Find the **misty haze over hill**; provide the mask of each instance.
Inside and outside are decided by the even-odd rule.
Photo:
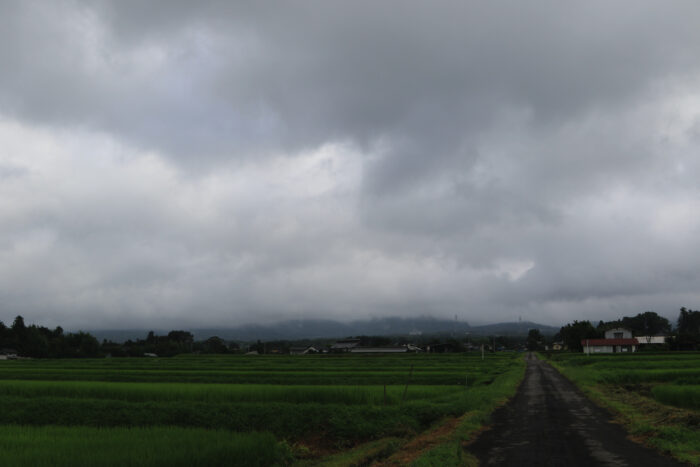
[[[232,328],[199,328],[187,329],[198,339],[204,339],[213,336],[217,336],[227,340],[239,341],[270,340],[286,340],[324,338],[338,338],[363,335],[370,336],[422,336],[434,334],[447,334],[459,338],[500,335],[505,336],[525,336],[530,329],[536,328],[546,335],[551,335],[559,331],[560,328],[528,322],[499,323],[479,326],[471,326],[465,322],[427,318],[406,319],[398,318],[381,318],[344,323],[330,320],[292,320],[270,325],[250,325]],[[105,339],[120,342],[129,339],[143,338],[150,329],[128,330],[98,330],[89,331],[100,340]],[[162,329],[155,329],[156,334],[166,334],[170,330]]]

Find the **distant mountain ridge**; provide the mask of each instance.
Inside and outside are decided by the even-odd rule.
[[[392,317],[357,321],[345,323],[332,320],[312,319],[304,319],[290,320],[267,325],[246,325],[229,328],[199,328],[185,329],[193,334],[196,340],[202,340],[212,336],[217,336],[225,340],[246,342],[258,340],[295,340],[321,338],[338,338],[363,335],[380,336],[447,334],[464,337],[468,332],[470,336],[516,336],[527,335],[529,330],[535,328],[545,335],[552,335],[558,332],[560,328],[526,321],[498,323],[471,327],[467,322],[426,317],[418,318],[406,318]],[[156,335],[166,335],[170,330],[160,329],[97,330],[88,331],[100,340],[104,339],[120,342],[130,339],[144,339],[149,331],[153,330]]]

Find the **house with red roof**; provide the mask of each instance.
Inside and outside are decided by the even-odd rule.
[[[614,328],[605,332],[605,338],[601,339],[585,339],[581,341],[583,352],[587,354],[598,353],[631,353],[637,350],[639,343],[637,339],[633,337],[630,330],[623,328]]]

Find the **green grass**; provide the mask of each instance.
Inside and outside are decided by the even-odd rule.
[[[174,466],[203,466],[222,465],[263,466],[282,465],[289,460],[289,450],[270,434],[258,433],[234,434],[224,431],[200,430],[166,427],[125,429],[121,428],[102,429],[82,427],[56,427],[0,426],[0,451],[2,455],[2,465],[9,466],[47,467],[52,466],[143,466],[163,465]]]
[[[661,385],[653,387],[652,392],[653,398],[662,403],[682,408],[700,410],[700,386],[696,385],[691,386],[679,385]]]
[[[320,385],[380,385],[404,384],[413,365],[412,383],[419,385],[462,385],[466,375],[470,376],[470,385],[487,384],[501,372],[508,371],[508,357],[494,356],[483,361],[478,356],[450,355],[360,356],[350,355],[296,356],[237,356],[204,357],[190,356],[167,359],[117,359],[0,361],[0,379],[27,380],[67,380],[141,382],[187,382],[249,384]]]
[[[53,397],[87,399],[108,399],[133,402],[156,401],[200,401],[216,403],[221,402],[278,402],[301,403],[312,401],[320,403],[330,403],[356,405],[395,405],[403,400],[404,386],[390,385],[386,387],[386,398],[383,386],[321,386],[299,385],[289,386],[253,384],[226,385],[222,384],[172,383],[135,383],[79,381],[46,381],[0,380],[0,397]],[[406,391],[406,400],[422,400],[445,396],[464,390],[463,386],[410,385],[410,391]]]

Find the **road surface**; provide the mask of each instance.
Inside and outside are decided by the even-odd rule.
[[[505,406],[493,414],[493,428],[485,432],[468,448],[479,460],[481,466],[602,466],[633,467],[650,466],[659,467],[684,465],[629,440],[626,432],[618,425],[611,422],[611,416],[604,410],[596,406],[571,383],[548,364],[540,360],[533,354],[528,354],[525,378],[514,398]]]

